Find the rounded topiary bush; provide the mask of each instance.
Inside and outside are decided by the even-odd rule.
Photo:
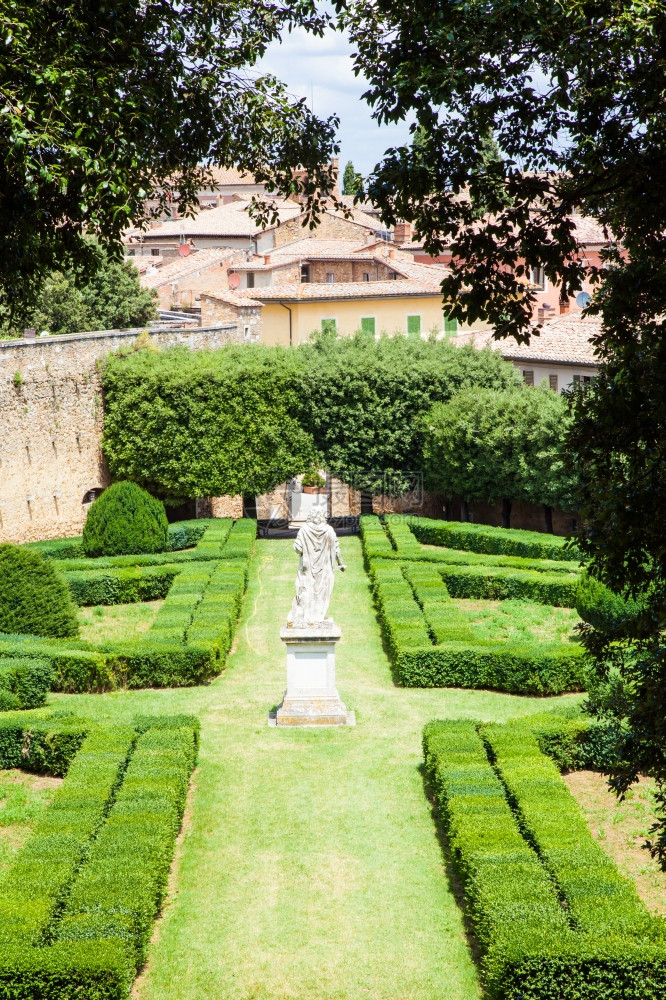
[[[78,632],[77,612],[66,583],[52,563],[46,559],[37,551],[10,544],[1,544],[0,549],[0,631],[15,634],[26,633],[55,638],[76,636]]]
[[[92,557],[163,552],[167,547],[168,524],[163,504],[137,485],[130,482],[118,482],[105,490],[89,509],[83,533],[83,546],[86,556]]]

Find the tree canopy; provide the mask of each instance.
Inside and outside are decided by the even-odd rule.
[[[310,401],[303,418],[327,467],[344,481],[362,490],[400,494],[423,469],[423,429],[421,417],[437,402],[448,400],[458,391],[474,386],[502,389],[515,384],[518,377],[513,367],[492,350],[480,351],[472,347],[457,347],[445,341],[424,341],[419,338],[397,336],[375,339],[374,335],[360,333],[352,338],[337,338],[332,335],[320,335],[299,350],[305,360],[304,399]],[[311,401],[321,401],[321,405],[313,405]]]
[[[100,262],[94,274],[83,283],[77,283],[73,272],[54,271],[48,274],[43,283],[33,309],[24,317],[26,325],[55,334],[63,334],[94,330],[130,328],[143,325],[156,316],[156,293],[141,287],[138,271],[133,263],[119,261],[109,257],[106,252],[100,250]],[[6,335],[19,335],[21,331],[6,324],[2,332]]]
[[[353,162],[349,160],[345,167],[343,175],[343,189],[342,193],[345,195],[355,195],[362,187],[362,176],[355,171]]]
[[[106,244],[116,246],[126,225],[146,218],[145,199],[156,197],[163,209],[177,199],[183,212],[195,207],[197,187],[210,176],[207,164],[238,165],[284,193],[300,188],[307,197],[307,211],[316,215],[315,192],[331,188],[330,155],[335,152],[334,119],[323,122],[313,116],[304,100],[293,100],[275,78],[248,71],[282,32],[298,25],[320,35],[328,18],[318,12],[315,0],[230,0],[145,3],[139,0],[90,3],[85,0],[20,2],[3,5],[0,63],[3,100],[0,134],[0,303],[16,313],[18,325],[36,296],[43,274],[57,268],[90,274],[98,261],[82,234],[93,231]],[[307,169],[296,180],[292,170],[300,164]]]
[[[335,5],[357,48],[356,69],[368,79],[367,97],[379,122],[397,122],[413,117],[415,143],[388,151],[367,182],[368,193],[381,207],[384,224],[411,219],[428,252],[436,254],[449,245],[453,252],[452,272],[442,285],[458,319],[488,318],[498,335],[528,340],[535,296],[525,288],[526,267],[542,266],[549,281],[560,283],[565,297],[579,291],[584,274],[598,287],[590,311],[602,314],[602,329],[594,341],[602,368],[595,386],[575,399],[575,418],[568,450],[582,480],[580,544],[593,574],[615,593],[649,597],[645,611],[625,627],[627,643],[621,664],[632,696],[617,715],[627,736],[616,784],[622,791],[643,771],[657,777],[665,808],[655,849],[666,866],[666,566],[664,455],[666,451],[666,324],[664,320],[666,188],[660,180],[666,173],[666,10],[661,0],[601,0],[594,2],[535,0],[436,0],[427,6],[388,0],[341,0]],[[501,187],[486,186],[486,218],[474,219],[474,177],[482,170],[484,136],[492,134],[501,150],[505,205]],[[576,212],[595,217],[610,241],[600,269],[587,264],[575,224]],[[618,650],[618,633],[592,629],[585,638],[602,675]]]
[[[458,393],[448,402],[436,405],[425,417],[425,437],[424,446],[426,481],[430,487],[449,496],[460,496],[466,500],[494,502],[501,499],[504,503],[504,526],[509,528],[511,501],[521,501],[572,510],[575,482],[566,469],[563,454],[568,415],[566,400],[545,386],[531,387],[518,386],[503,390],[472,388]]]

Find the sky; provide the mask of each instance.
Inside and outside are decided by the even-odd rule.
[[[336,113],[339,117],[340,167],[342,172],[347,161],[351,159],[356,170],[366,176],[382,156],[385,149],[407,142],[409,137],[408,124],[380,127],[372,120],[370,107],[360,98],[366,87],[364,79],[353,75],[351,54],[354,49],[344,35],[330,30],[320,39],[300,29],[284,36],[284,40],[272,44],[258,67],[260,71],[272,73],[286,84],[290,92],[298,97],[305,97],[320,119]]]

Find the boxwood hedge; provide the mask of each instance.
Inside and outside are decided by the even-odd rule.
[[[493,1000],[550,1000],[554,997],[591,1000],[663,1000],[666,977],[666,931],[662,921],[647,914],[632,888],[592,839],[580,813],[551,761],[542,755],[534,738],[523,741],[525,728],[481,726],[467,722],[433,722],[424,729],[424,754],[427,777],[446,831],[448,849],[464,888],[466,909],[479,944],[483,982]]]
[[[550,695],[584,688],[586,660],[582,645],[570,642],[490,642],[477,639],[466,617],[458,609],[450,597],[500,598],[518,597],[542,603],[571,605],[578,578],[565,575],[472,566],[445,566],[417,561],[386,560],[370,554],[383,551],[389,540],[377,518],[362,518],[363,545],[371,578],[377,611],[397,682],[408,687],[456,687],[487,688],[521,694]]]
[[[0,996],[65,1000],[126,1000],[136,971],[143,958],[152,923],[161,903],[184,806],[189,777],[195,763],[198,726],[196,720],[180,717],[142,721],[134,728],[92,728],[71,762],[64,782],[0,884]]]
[[[419,542],[482,553],[510,555],[532,559],[545,559],[570,561],[581,559],[581,553],[563,537],[518,529],[506,529],[477,524],[436,520],[409,516],[407,520],[411,530]]]
[[[122,556],[91,560],[65,560],[54,565],[65,567],[67,578],[80,603],[117,603],[129,600],[165,598],[152,627],[138,638],[92,645],[83,641],[55,642],[28,634],[0,633],[0,658],[35,657],[47,661],[54,675],[53,688],[65,692],[106,691],[121,687],[170,687],[203,684],[220,672],[230,647],[246,584],[256,531],[256,522],[251,520],[209,519],[193,550],[141,556]]]
[[[0,657],[0,710],[37,708],[44,704],[53,680],[53,672],[50,664],[46,658],[21,657],[17,658]]]

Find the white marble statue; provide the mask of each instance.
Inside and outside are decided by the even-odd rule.
[[[316,508],[308,514],[308,520],[299,530],[293,547],[300,555],[296,584],[296,593],[288,619],[288,624],[297,627],[306,627],[310,625],[327,621],[327,614],[334,581],[334,574],[338,564],[343,572],[346,568],[343,563],[338,541],[333,528],[328,525],[325,514]]]

